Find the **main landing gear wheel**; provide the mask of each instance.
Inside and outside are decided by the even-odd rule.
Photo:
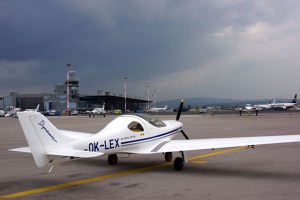
[[[108,163],[111,165],[116,165],[118,160],[118,158],[116,154],[110,154],[108,157]]]
[[[174,162],[174,169],[177,171],[182,171],[184,165],[184,161],[183,158],[179,157],[177,157]]]
[[[165,155],[165,160],[166,162],[170,162],[172,159],[172,152],[166,152]]]

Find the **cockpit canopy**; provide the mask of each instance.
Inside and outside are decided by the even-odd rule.
[[[154,117],[150,115],[144,114],[140,114],[140,113],[138,114],[134,114],[137,116],[142,118],[148,122],[152,125],[156,127],[164,127],[167,125],[161,121],[161,120]]]

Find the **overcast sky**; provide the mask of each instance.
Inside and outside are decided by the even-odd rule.
[[[52,92],[55,84],[62,83],[66,77],[66,64],[70,63],[80,81],[80,94],[96,94],[97,90],[102,90],[120,93],[124,93],[124,77],[128,77],[127,82],[127,94],[144,97],[149,85],[151,95],[155,89],[158,101],[178,98],[195,97],[211,97],[241,99],[278,98],[276,97],[291,98],[300,90],[300,1],[296,0],[285,1],[233,0],[129,0],[25,0],[0,0],[0,96],[8,96],[10,91],[22,93]]]

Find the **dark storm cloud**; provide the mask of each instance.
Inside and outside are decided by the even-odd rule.
[[[265,77],[270,70],[266,65],[275,65],[271,61],[286,44],[295,43],[298,28],[292,28],[297,16],[297,2],[279,3],[272,3],[265,1],[184,1],[171,0],[137,1],[132,0],[118,1],[111,0],[95,1],[91,0],[85,1],[70,0],[66,1],[49,1],[33,0],[28,1],[6,0],[1,2],[0,13],[0,71],[2,75],[0,93],[5,96],[9,90],[14,91],[18,90],[34,92],[42,91],[65,79],[66,64],[70,63],[80,79],[81,93],[94,93],[99,89],[121,92],[123,79],[127,75],[130,92],[134,95],[143,96],[148,84],[154,89],[164,91],[161,97],[165,99],[180,96],[207,96],[226,97],[234,95],[227,88],[235,85],[246,78],[243,72],[258,73],[258,80],[269,79]],[[295,33],[285,37],[285,34],[293,29]],[[13,80],[22,80],[22,87]],[[243,93],[243,87],[236,93]],[[288,59],[287,56],[282,58],[283,62]],[[288,56],[290,60],[294,60],[294,56]],[[274,71],[273,77],[279,77]],[[245,87],[253,84],[245,83]],[[241,74],[237,77],[231,74]],[[222,95],[219,91],[226,91]],[[261,48],[260,44],[266,44]]]

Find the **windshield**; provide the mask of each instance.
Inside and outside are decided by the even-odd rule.
[[[144,114],[135,114],[135,115],[140,117],[142,118],[151,124],[156,127],[164,127],[166,126],[161,120],[154,117],[150,115]]]

